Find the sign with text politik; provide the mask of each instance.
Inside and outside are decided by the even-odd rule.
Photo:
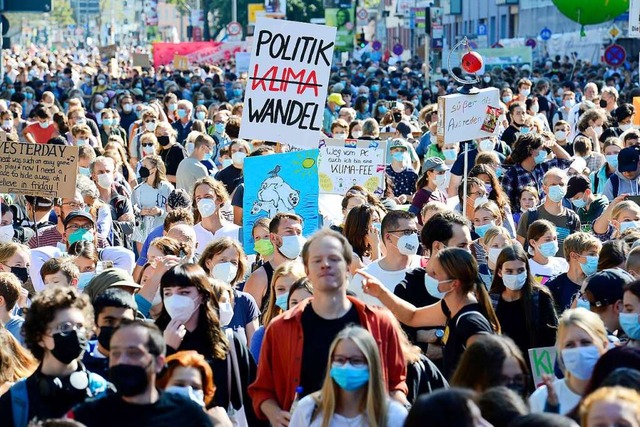
[[[247,85],[245,95],[244,109],[239,137],[245,139],[255,139],[281,142],[304,148],[317,148],[321,129],[336,34],[336,28],[327,26],[264,18],[258,18],[256,24]]]

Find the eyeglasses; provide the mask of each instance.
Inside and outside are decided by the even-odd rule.
[[[367,361],[364,357],[358,356],[347,357],[338,355],[332,357],[332,363],[344,366],[348,361],[351,365],[360,367],[367,366]]]
[[[64,229],[67,230],[76,231],[80,229],[84,229],[88,231],[92,231],[94,230],[94,226],[92,225],[84,225],[72,224],[68,226]]]
[[[87,206],[83,203],[73,202],[65,202],[61,204],[63,205],[61,206],[69,206],[73,209],[71,210],[81,210],[85,208]]]
[[[416,229],[402,229],[400,230],[390,230],[387,232],[392,233],[401,233],[405,236],[410,236],[414,234],[418,234],[418,230]]]
[[[55,328],[51,329],[51,335],[60,334],[66,335],[74,331],[85,331],[85,326],[81,323],[65,322],[56,326]]]

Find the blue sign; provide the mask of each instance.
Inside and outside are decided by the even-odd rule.
[[[626,50],[621,45],[613,44],[605,49],[604,55],[604,59],[608,66],[617,67],[621,65],[625,62],[626,58]]]
[[[487,34],[487,26],[484,24],[479,24],[477,28],[477,35],[480,36],[486,36]]]
[[[550,29],[546,27],[542,29],[540,33],[540,38],[545,41],[549,40],[551,37],[552,33]]]

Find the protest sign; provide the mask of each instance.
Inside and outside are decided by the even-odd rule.
[[[335,39],[336,29],[326,26],[282,20],[259,18],[256,25],[240,133],[240,138],[267,140],[286,143],[304,148],[316,148],[319,140]]]
[[[481,89],[478,94],[454,94],[438,97],[438,112],[437,134],[439,142],[450,143],[486,137],[493,134],[482,129],[488,116],[493,116],[494,108],[500,107],[499,98],[499,89],[493,88],[489,88]]]
[[[188,70],[189,66],[189,61],[187,57],[185,56],[179,55],[175,55],[173,59],[173,69],[176,70]]]
[[[629,37],[633,37],[638,38],[640,37],[640,0],[630,0],[629,13],[629,18],[628,33]]]
[[[115,58],[117,54],[117,45],[113,44],[112,45],[102,46],[98,48],[99,53],[102,60],[105,61],[112,58]]]
[[[195,42],[169,43],[157,42],[153,44],[153,57],[154,67],[171,64],[175,55],[179,55],[186,56],[191,64],[199,64],[203,63],[216,64],[222,61],[228,60],[234,57],[235,53],[245,51],[247,46],[246,42]]]
[[[533,348],[528,350],[531,367],[531,371],[535,388],[542,384],[542,375],[548,374],[553,376],[554,372],[554,366],[556,358],[556,348],[552,346],[553,347],[545,347]]]
[[[239,52],[235,54],[236,64],[236,70],[238,73],[247,72],[249,71],[250,57],[250,53],[246,52]]]
[[[632,118],[632,124],[637,127],[640,127],[640,97],[633,97],[632,102],[635,109],[635,112]]]
[[[264,217],[271,218],[278,212],[294,213],[304,218],[303,235],[308,236],[317,230],[319,225],[318,202],[319,195],[318,184],[318,149],[264,156],[250,157],[245,158],[245,171],[251,171],[250,175],[245,176],[245,186],[243,202],[243,239],[245,251],[249,254],[253,253],[254,242],[252,235],[252,227],[255,221]]]
[[[318,164],[320,193],[325,194],[338,194],[343,195],[352,185],[361,185],[380,197],[383,193],[384,181],[386,143],[379,141],[364,141],[331,139],[321,140]]]
[[[4,141],[0,143],[0,192],[49,197],[62,197],[69,198],[74,197],[77,173],[78,147],[49,144],[29,144]]]
[[[151,64],[150,59],[148,54],[144,53],[133,53],[132,59],[133,61],[133,67],[150,68]]]

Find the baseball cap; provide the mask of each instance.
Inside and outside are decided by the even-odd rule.
[[[637,170],[638,162],[640,159],[640,148],[634,146],[623,148],[618,154],[618,170],[621,172],[632,172]]]
[[[116,287],[120,288],[141,289],[140,285],[134,282],[132,276],[126,270],[119,268],[108,268],[91,279],[83,291],[88,294],[91,300],[94,301],[97,296],[107,289]]]
[[[633,276],[619,268],[613,268],[600,271],[589,277],[587,285],[585,289],[585,295],[592,306],[599,307],[603,307],[614,303],[619,300],[623,300],[624,286],[634,280]]]
[[[569,167],[569,169],[574,169],[577,173],[582,174],[586,168],[587,166],[586,161],[582,158],[580,157],[576,157],[572,162]]]
[[[437,157],[431,157],[424,160],[423,170],[425,171],[432,170],[440,172],[441,171],[445,171],[449,169],[449,168],[441,158]]]
[[[339,93],[333,93],[329,95],[327,99],[328,102],[332,102],[340,106],[342,106],[346,104],[342,98],[342,95]]]
[[[567,189],[566,198],[573,198],[577,194],[585,191],[590,188],[590,180],[583,175],[577,175],[570,178],[567,185]]]
[[[95,221],[92,216],[88,213],[84,211],[76,210],[77,211],[73,211],[67,215],[64,219],[63,224],[66,228],[70,221],[77,218],[83,218],[88,220],[94,225],[95,225]]]
[[[406,150],[407,150],[407,147],[404,142],[400,139],[394,139],[390,142],[389,147],[389,149],[398,148],[402,148]]]

